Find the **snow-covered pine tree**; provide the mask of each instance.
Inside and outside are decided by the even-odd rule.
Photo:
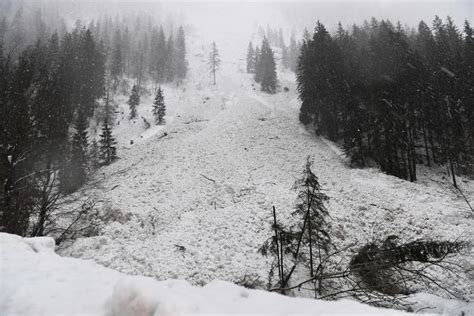
[[[213,42],[211,50],[209,57],[209,61],[208,61],[210,68],[210,70],[213,75],[214,85],[216,85],[216,71],[219,69],[221,61],[219,55],[217,47],[215,42]]]
[[[247,73],[254,73],[255,71],[255,51],[253,47],[253,43],[251,42],[250,42],[248,47],[247,58]]]
[[[153,113],[155,117],[155,123],[158,125],[163,125],[165,122],[164,118],[166,114],[166,106],[165,106],[163,93],[161,87],[159,87],[156,95],[153,107]]]
[[[132,93],[131,94],[128,102],[130,109],[130,119],[133,119],[137,117],[137,107],[140,103],[140,99],[138,86],[136,85],[134,85],[132,89]]]
[[[100,165],[108,165],[114,161],[117,157],[116,142],[112,134],[111,128],[106,117],[104,121],[102,129],[102,133],[100,137],[99,159]]]

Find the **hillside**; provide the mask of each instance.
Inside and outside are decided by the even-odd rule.
[[[270,261],[258,253],[258,248],[270,236],[271,208],[274,204],[284,222],[294,208],[296,193],[291,187],[301,174],[307,155],[314,157],[314,170],[330,200],[328,207],[332,219],[334,240],[339,247],[354,245],[340,255],[344,263],[366,242],[396,234],[404,240],[440,238],[441,239],[472,238],[473,218],[463,199],[432,171],[423,170],[418,183],[411,183],[382,173],[375,169],[352,169],[348,167],[337,146],[308,132],[298,121],[299,104],[293,73],[279,71],[280,87],[288,87],[290,91],[269,95],[254,90],[252,77],[244,72],[245,67],[243,38],[221,40],[223,66],[218,74],[217,86],[212,86],[207,64],[208,41],[196,35],[190,40],[189,55],[190,73],[184,86],[164,86],[168,113],[166,126],[145,130],[141,116],[152,122],[151,106],[153,97],[143,98],[137,121],[128,121],[126,97],[119,98],[118,124],[114,130],[119,142],[119,160],[111,166],[100,169],[89,184],[78,194],[96,200],[103,219],[100,236],[79,239],[70,247],[61,250],[61,254],[95,261],[123,273],[151,276],[159,280],[184,279],[196,285],[203,285],[216,279],[236,282],[250,275],[266,280]],[[471,298],[474,293],[472,272],[459,279],[439,276],[460,297]],[[466,271],[472,271],[473,252],[456,258]],[[464,178],[462,186],[468,196],[474,194],[472,182]]]

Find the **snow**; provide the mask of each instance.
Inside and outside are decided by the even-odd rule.
[[[289,87],[289,92],[268,95],[252,88],[252,76],[243,72],[248,38],[225,39],[215,38],[223,64],[217,75],[217,86],[213,86],[206,59],[211,41],[198,34],[188,39],[189,76],[186,83],[178,88],[172,85],[163,86],[169,116],[174,117],[163,127],[153,127],[147,132],[137,119],[136,124],[127,119],[128,112],[127,97],[118,98],[120,108],[124,113],[121,123],[114,128],[119,144],[119,160],[110,166],[100,169],[91,182],[79,195],[95,198],[99,211],[117,215],[120,219],[103,221],[101,236],[78,239],[71,247],[61,250],[61,254],[95,261],[123,273],[152,276],[160,280],[182,278],[194,285],[204,285],[216,279],[234,282],[248,275],[256,275],[262,280],[267,280],[269,261],[256,251],[270,235],[271,209],[275,204],[279,220],[289,219],[297,195],[292,189],[295,180],[300,177],[307,155],[315,157],[314,170],[330,200],[328,208],[332,218],[335,242],[342,248],[352,244],[357,245],[340,254],[346,261],[364,243],[393,234],[400,235],[402,240],[429,238],[455,239],[461,237],[472,239],[473,217],[462,199],[453,192],[427,181],[421,172],[419,183],[411,183],[382,173],[376,169],[351,169],[340,158],[340,150],[331,143],[308,133],[298,121],[299,104],[294,76],[286,72],[280,79],[281,87]],[[466,273],[457,278],[439,276],[464,299],[472,299],[474,291],[472,276]],[[151,114],[153,95],[143,97],[138,114],[153,122]],[[473,264],[473,253],[469,252],[454,259],[468,270]],[[474,196],[473,182],[464,178],[467,191],[466,196]]]
[[[16,239],[16,247],[25,251],[24,260],[9,260],[2,250],[2,290],[0,310],[11,311],[24,308],[46,314],[58,307],[53,302],[62,301],[71,312],[104,313],[107,309],[103,304],[110,297],[118,300],[115,305],[131,300],[127,308],[143,306],[159,309],[193,312],[191,303],[204,295],[209,295],[209,306],[200,306],[202,312],[244,312],[279,306],[269,293],[247,291],[247,295],[265,296],[265,303],[240,307],[236,304],[219,307],[220,292],[214,287],[228,287],[223,299],[240,301],[239,297],[228,294],[245,290],[215,280],[235,282],[246,276],[254,276],[264,280],[268,278],[269,260],[256,251],[270,235],[271,209],[275,204],[279,221],[285,221],[293,210],[296,194],[292,189],[295,180],[299,178],[308,155],[314,156],[314,170],[330,200],[328,207],[332,219],[334,242],[341,248],[356,244],[335,258],[347,260],[365,243],[394,234],[405,240],[438,238],[453,240],[460,237],[473,241],[473,217],[464,200],[434,173],[420,167],[420,181],[412,183],[382,173],[376,169],[351,169],[344,162],[336,145],[309,132],[298,121],[299,104],[294,75],[286,71],[278,73],[281,87],[288,87],[290,92],[268,95],[253,89],[251,75],[244,73],[246,49],[254,27],[225,30],[226,22],[218,26],[200,26],[188,41],[189,75],[181,87],[169,84],[163,86],[167,111],[166,126],[154,126],[152,113],[153,93],[143,95],[136,120],[128,120],[128,96],[115,96],[118,114],[113,133],[117,137],[119,161],[100,169],[76,197],[94,199],[102,221],[99,236],[78,239],[69,247],[59,250],[61,255],[94,260],[86,261],[51,256],[52,241],[35,242],[33,247]],[[437,275],[445,285],[468,301],[474,297],[474,252],[470,250],[452,259],[465,269],[458,279],[441,274]],[[209,44],[215,39],[222,59],[221,69],[217,74],[217,86],[213,86],[207,63]],[[473,205],[474,185],[472,180],[463,178],[458,181]],[[167,291],[187,294],[186,305],[167,297]],[[162,283],[139,278],[117,283],[125,274],[150,276]],[[419,308],[430,307],[443,300],[423,300]],[[43,291],[36,294],[41,282],[48,282]],[[145,130],[142,116],[153,125]],[[2,236],[10,245],[14,243],[14,237]],[[94,261],[117,272],[99,267]],[[180,278],[190,283],[170,280]],[[220,14],[219,19],[226,21],[226,16]],[[166,291],[169,283],[175,289]],[[433,289],[438,296],[446,294]],[[278,296],[280,302],[290,300]],[[164,304],[160,295],[168,299]]]
[[[374,308],[352,301],[327,302],[308,299],[291,298],[269,292],[247,289],[224,281],[215,281],[203,287],[195,287],[185,281],[173,280],[158,282],[151,278],[125,275],[103,267],[91,261],[61,257],[54,253],[54,240],[50,238],[22,238],[18,236],[0,233],[0,311],[2,315],[98,315],[121,316],[203,314],[242,314],[246,313],[276,315],[316,314],[321,315],[406,315],[398,311]]]
[[[79,260],[71,258],[62,258],[54,253],[54,240],[50,238],[41,238],[23,239],[18,236],[0,233],[0,315],[54,315],[79,314],[104,315],[107,310],[104,303],[112,294],[112,287],[122,277],[120,273],[103,267],[91,261]]]

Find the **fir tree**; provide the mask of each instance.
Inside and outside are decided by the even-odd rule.
[[[175,48],[175,54],[176,70],[175,68],[176,74],[177,82],[179,85],[186,76],[188,66],[186,58],[186,50],[185,37],[184,28],[181,26],[178,31],[176,39]]]
[[[166,76],[166,59],[167,55],[166,40],[162,26],[158,31],[154,30],[152,34],[151,41],[150,54],[151,52],[150,60],[150,64],[149,68],[155,82],[156,83],[162,83]]]
[[[324,274],[324,258],[328,253],[331,243],[331,239],[329,234],[330,226],[327,221],[329,214],[325,204],[329,199],[327,195],[322,192],[318,177],[313,173],[312,168],[313,162],[309,156],[303,173],[303,177],[295,183],[295,188],[298,192],[298,197],[299,201],[295,213],[301,216],[302,221],[299,222],[298,226],[303,235],[302,243],[308,246],[308,250],[310,269],[310,277],[314,277],[316,273],[320,275]],[[316,286],[317,290],[321,295],[322,286],[320,278]],[[319,269],[314,269],[316,265]]]
[[[130,119],[133,119],[137,117],[137,107],[140,103],[140,99],[138,86],[136,85],[134,85],[132,89],[132,93],[131,94],[128,102],[130,109]]]
[[[87,156],[88,148],[87,123],[86,115],[79,111],[76,119],[75,126],[75,131],[72,137],[71,144],[71,154],[68,168],[70,169],[71,181],[68,187],[68,192],[72,192],[76,190],[85,183],[87,179],[88,159],[88,154]]]
[[[84,114],[89,118],[94,112],[96,104],[96,100],[103,96],[104,89],[105,67],[105,58],[101,48],[96,43],[90,30],[86,30],[80,34],[80,65],[78,75],[80,81],[78,98],[79,106],[85,111]]]
[[[90,146],[89,153],[89,160],[90,170],[94,171],[95,170],[100,166],[99,153],[99,147],[97,142],[96,139],[93,139]]]
[[[123,73],[123,57],[121,45],[121,38],[120,33],[118,30],[115,36],[115,46],[112,55],[112,59],[110,69],[110,73],[113,79],[113,88],[115,92],[119,84],[120,78],[122,77]]]
[[[270,93],[276,93],[277,82],[276,65],[275,66],[274,54],[269,44],[268,40],[265,38],[263,39],[259,60],[258,71],[258,76],[261,80],[261,90]]]
[[[173,36],[174,35],[170,34],[167,41],[166,48],[166,79],[168,82],[172,82],[175,78],[176,71],[177,65],[176,49],[175,46]]]
[[[213,82],[215,86],[216,84],[216,71],[219,69],[221,61],[219,55],[217,47],[215,42],[213,42],[210,54],[208,63],[210,68],[210,70],[213,75]]]
[[[282,66],[285,68],[290,68],[290,57],[288,53],[288,50],[286,46],[283,46],[282,49],[282,57],[281,62],[282,60]]]
[[[255,50],[254,50],[252,42],[250,42],[248,47],[247,56],[247,73],[254,73],[255,71]]]
[[[156,95],[153,107],[153,113],[155,117],[155,123],[158,125],[163,125],[165,122],[164,118],[166,114],[166,106],[165,106],[163,93],[161,87],[159,87]]]
[[[160,27],[158,38],[157,49],[157,54],[158,54],[156,70],[157,72],[157,78],[158,82],[163,82],[163,81],[166,77],[166,73],[167,53],[166,40],[164,32],[162,27]]]
[[[285,43],[282,29],[280,27],[278,35],[278,45],[282,50],[285,46]]]
[[[293,33],[290,39],[289,56],[289,67],[292,71],[296,72],[299,55],[299,51],[298,46]]]
[[[261,54],[259,46],[256,46],[255,50],[255,54],[254,73],[254,80],[258,83],[260,83],[262,79],[262,73]]]
[[[100,165],[108,165],[114,161],[117,157],[116,142],[112,134],[112,131],[107,118],[105,118],[102,129],[102,133],[100,137],[99,159]]]

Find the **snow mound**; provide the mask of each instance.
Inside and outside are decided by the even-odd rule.
[[[159,282],[151,278],[136,276],[128,276],[103,267],[91,261],[61,257],[54,253],[54,241],[49,238],[26,238],[0,233],[0,315],[82,315],[137,316],[195,314],[271,314],[352,315],[407,315],[399,311],[375,308],[347,300],[331,302],[289,297],[258,290],[250,290],[224,281],[214,281],[203,287],[193,286],[184,281],[172,280]]]
[[[320,315],[406,315],[399,311],[378,309],[348,300],[343,300],[335,302],[322,301],[299,298],[292,298],[259,290],[250,290],[228,282],[220,281],[214,281],[203,287],[195,287],[184,281],[168,281],[158,282],[151,278],[137,277],[128,277],[118,282],[114,289],[112,300],[112,310],[114,316],[135,315],[139,316],[152,315],[159,316],[193,314],[236,314],[299,315],[303,314]]]
[[[24,242],[30,246],[34,252],[38,252],[54,253],[55,249],[55,242],[53,238],[49,237],[38,237],[36,238],[26,238],[25,237]]]

